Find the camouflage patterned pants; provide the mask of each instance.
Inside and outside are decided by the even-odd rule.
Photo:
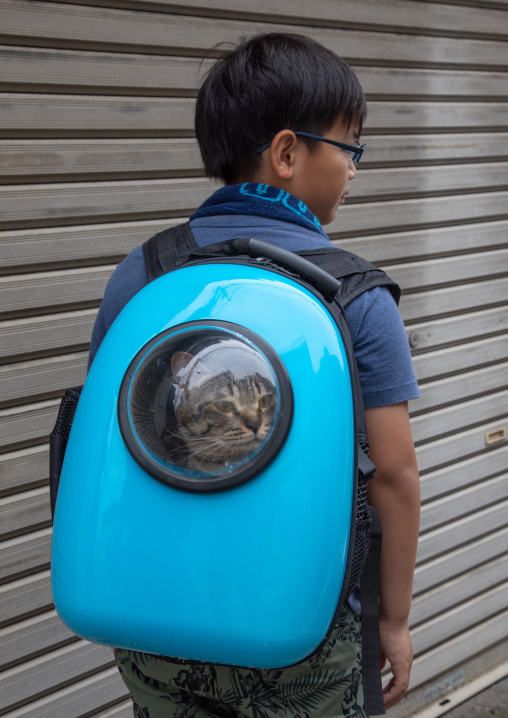
[[[361,680],[361,621],[347,606],[342,613],[328,642],[311,658],[293,667],[270,670],[239,668],[203,663],[175,663],[148,655],[116,648],[115,658],[123,679],[133,698],[135,718],[354,718],[367,718],[363,705],[363,690]]]

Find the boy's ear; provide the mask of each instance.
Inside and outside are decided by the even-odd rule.
[[[269,155],[272,170],[280,180],[289,180],[293,178],[297,143],[297,138],[295,134],[292,130],[286,129],[277,133],[272,142]]]

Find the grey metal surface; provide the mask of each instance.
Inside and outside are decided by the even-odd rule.
[[[490,686],[453,709],[443,714],[448,718],[490,718],[495,715],[498,718],[508,718],[508,677]],[[447,704],[443,702],[443,708]]]
[[[205,179],[193,130],[194,99],[199,78],[218,51],[213,46],[259,32],[280,30],[308,34],[345,57],[353,66],[368,94],[369,112],[364,134],[368,147],[347,203],[327,230],[337,244],[387,268],[403,287],[401,308],[423,397],[410,405],[422,479],[422,525],[412,615],[416,655],[413,677],[413,696],[456,670],[478,674],[501,656],[500,640],[507,635],[508,445],[501,432],[508,424],[508,156],[506,100],[508,85],[508,0],[493,3],[354,0],[328,0],[186,0],[63,2],[0,0],[1,30],[0,62],[0,565],[0,710],[11,718],[128,718],[133,712],[109,652],[78,640],[58,621],[51,604],[49,560],[51,534],[47,484],[47,440],[63,389],[84,379],[87,357],[86,346],[105,285],[118,261],[153,233],[183,220],[216,186]],[[488,445],[487,436],[497,431],[500,442]]]

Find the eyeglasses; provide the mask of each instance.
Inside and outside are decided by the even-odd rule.
[[[366,144],[361,145],[357,144],[353,145],[349,145],[328,139],[316,135],[301,131],[295,131],[295,134],[301,136],[320,141],[336,146],[345,151],[355,166],[358,164],[366,147]],[[272,145],[271,141],[258,148],[255,152],[260,153]]]

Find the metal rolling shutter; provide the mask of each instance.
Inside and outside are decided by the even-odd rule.
[[[214,188],[203,175],[192,127],[194,98],[200,75],[208,68],[216,44],[259,32],[282,30],[308,34],[342,55],[354,66],[369,96],[369,115],[364,135],[368,148],[349,199],[328,231],[340,245],[382,265],[405,289],[401,304],[423,397],[411,407],[422,479],[422,531],[411,618],[416,656],[411,696],[392,714],[405,717],[420,707],[437,681],[463,667],[466,681],[506,656],[508,582],[507,441],[502,435],[508,424],[508,278],[508,1],[482,3],[355,0],[253,0],[91,0],[87,3],[0,0],[0,301],[0,517],[0,714],[13,718],[124,718],[133,714],[108,650],[72,637],[53,612],[49,587],[50,516],[47,483],[47,439],[62,390],[84,379],[89,336],[104,287],[117,261],[152,233],[186,217]]]

